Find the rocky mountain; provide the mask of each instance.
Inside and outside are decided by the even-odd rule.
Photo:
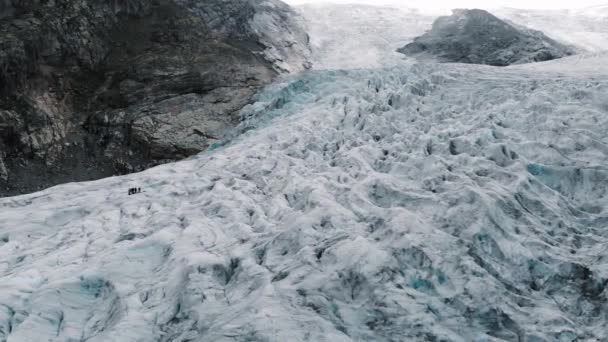
[[[301,18],[287,5],[277,0],[102,0],[5,0],[0,3],[0,196],[27,192],[64,182],[88,180],[136,171],[161,163],[190,156],[203,150],[218,140],[238,122],[237,111],[250,102],[256,91],[282,73],[302,70],[309,67],[308,36],[301,26]]]
[[[430,57],[441,62],[452,62],[501,66],[551,60],[574,54],[575,50],[552,39],[541,32],[533,30],[504,21],[484,10],[475,9],[471,10],[454,10],[452,15],[440,17],[433,23],[432,29],[397,51],[409,56]]]

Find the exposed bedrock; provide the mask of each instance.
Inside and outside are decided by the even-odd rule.
[[[309,67],[308,36],[301,27],[301,19],[284,3],[274,0],[122,0],[16,1],[5,0],[0,3],[0,196],[29,192],[64,182],[87,180],[137,171],[167,161],[172,161],[198,153],[221,138],[238,120],[236,112],[248,103],[257,90],[282,73],[299,71]]]
[[[564,45],[548,37],[544,33],[507,22],[500,19],[486,11],[477,9],[463,10],[453,10],[453,15],[438,18],[434,23],[432,29],[397,51],[409,56],[435,59],[441,62],[451,62],[499,66],[546,61],[560,58],[574,54],[574,49]]]

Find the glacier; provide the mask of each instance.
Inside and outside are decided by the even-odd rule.
[[[599,53],[546,63],[504,68],[471,65],[406,63],[386,68],[311,71],[286,77],[266,88],[241,114],[243,120],[231,138],[196,157],[130,175],[89,182],[65,184],[33,194],[0,199],[0,341],[463,341],[608,341],[608,97],[608,55]],[[141,194],[128,196],[127,189],[141,186]]]

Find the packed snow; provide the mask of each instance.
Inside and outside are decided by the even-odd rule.
[[[508,19],[518,24],[534,29],[542,31],[551,37],[562,42],[579,48],[584,51],[595,52],[608,50],[608,6],[601,7],[597,6],[590,8],[567,10],[527,10],[503,8],[491,11],[496,15],[504,19]]]
[[[549,71],[577,77],[589,77],[592,79],[598,76],[603,76],[608,75],[608,51],[602,52],[588,53],[572,56],[543,63],[522,65],[519,68],[530,70],[543,71]]]

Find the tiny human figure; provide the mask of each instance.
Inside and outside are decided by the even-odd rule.
[[[138,188],[133,187],[135,188],[129,188],[128,193],[129,197],[131,195],[137,194],[142,192],[141,189],[141,187],[136,187]]]

